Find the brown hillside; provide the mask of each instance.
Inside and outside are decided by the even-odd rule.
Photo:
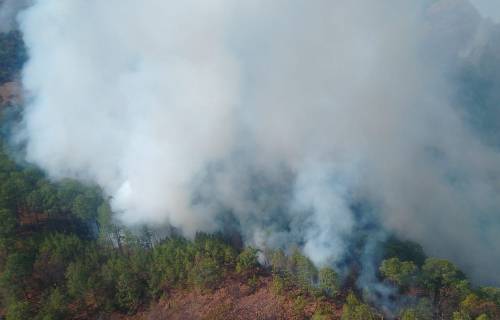
[[[330,300],[319,300],[311,296],[303,296],[299,290],[292,290],[278,294],[273,293],[272,276],[259,277],[256,285],[252,288],[245,280],[233,275],[226,279],[219,288],[211,292],[176,290],[171,291],[166,297],[146,311],[134,316],[129,317],[115,315],[112,320],[161,320],[165,319],[174,320],[201,319],[238,319],[242,320],[275,319],[302,319],[312,317],[314,313],[323,310],[324,319],[340,319],[341,307],[336,305]],[[303,303],[299,297],[304,297]]]
[[[11,82],[8,82],[1,85],[0,86],[0,108],[2,108],[10,104],[14,105],[18,105],[21,104],[22,100],[21,91],[21,86],[19,82],[15,81]]]

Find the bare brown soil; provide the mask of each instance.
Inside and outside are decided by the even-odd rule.
[[[22,92],[20,83],[16,81],[11,81],[13,82],[8,82],[1,85],[0,88],[0,108],[4,107],[10,104],[15,105],[20,105],[22,101],[22,96],[21,92]]]
[[[319,299],[311,296],[305,295],[298,290],[289,290],[277,295],[272,288],[272,277],[268,275],[258,278],[256,285],[252,286],[248,285],[246,280],[237,276],[229,276],[216,290],[202,292],[198,290],[173,290],[165,297],[146,311],[133,316],[113,316],[112,320],[161,320],[165,319],[176,320],[202,319],[207,320],[232,319],[243,320],[310,319],[317,310],[330,310],[330,314],[320,319],[340,319],[341,307],[334,304],[331,300]],[[298,303],[301,299],[303,299],[303,303]]]

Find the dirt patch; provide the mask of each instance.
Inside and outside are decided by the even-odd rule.
[[[0,109],[8,105],[20,105],[22,102],[22,92],[21,85],[18,81],[9,82],[5,83],[0,86]]]
[[[298,291],[291,291],[281,294],[275,294],[272,289],[272,276],[259,277],[257,284],[252,287],[247,284],[245,279],[241,279],[236,276],[227,278],[218,289],[208,292],[177,290],[171,291],[168,296],[152,307],[148,311],[134,317],[133,319],[156,320],[168,319],[173,320],[201,319],[212,320],[224,319],[255,320],[300,319],[310,318],[319,308],[332,310],[330,315],[321,319],[339,319],[341,312],[340,307],[335,305],[333,301],[301,295]],[[302,299],[302,305],[297,303],[297,299]]]

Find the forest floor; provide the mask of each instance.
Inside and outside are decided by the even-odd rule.
[[[1,85],[0,88],[0,108],[2,108],[10,104],[17,105],[21,104],[22,99],[22,95],[21,93],[22,91],[20,83],[17,81],[11,81],[13,82],[8,82]]]
[[[161,320],[165,319],[174,320],[203,319],[209,320],[222,319],[259,320],[270,319],[299,319],[310,318],[319,310],[330,310],[319,319],[340,319],[341,311],[341,306],[337,305],[330,299],[321,300],[312,296],[305,296],[298,290],[291,290],[278,294],[274,293],[272,277],[268,275],[258,277],[256,282],[252,285],[240,277],[233,275],[226,278],[218,288],[209,292],[202,292],[198,290],[173,290],[165,297],[145,311],[133,316],[114,315],[111,320]]]

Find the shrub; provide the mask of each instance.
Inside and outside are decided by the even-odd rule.
[[[350,293],[347,298],[347,300],[343,307],[343,310],[341,320],[372,320],[376,319],[376,315],[373,311],[368,305],[361,303],[353,293]]]
[[[325,295],[330,297],[334,296],[337,292],[339,287],[338,280],[338,276],[336,272],[331,268],[327,267],[323,267],[325,268],[320,269],[318,277],[319,277],[319,288]]]
[[[416,274],[418,269],[414,263],[410,261],[402,261],[397,258],[392,258],[383,261],[379,269],[383,276],[390,280],[396,284],[402,287],[406,287],[411,284],[412,284],[415,279]]]
[[[6,315],[6,320],[21,320],[32,319],[31,315],[30,304],[26,301],[16,301],[11,303],[7,306]]]
[[[191,281],[197,288],[202,289],[213,289],[223,277],[223,271],[220,266],[213,258],[209,257],[198,257],[195,261],[190,276]]]
[[[67,302],[65,301],[65,297],[59,288],[56,288],[51,290],[49,294],[44,300],[38,317],[43,320],[53,320],[66,319],[68,314],[67,306]]]
[[[289,268],[293,276],[295,281],[299,287],[307,291],[312,291],[313,288],[312,285],[316,280],[318,275],[318,271],[314,265],[307,257],[303,255],[296,249],[290,258]]]
[[[279,275],[274,275],[273,278],[272,285],[272,289],[273,293],[279,295],[283,294],[285,287],[285,280]]]
[[[246,273],[254,271],[258,266],[259,265],[258,258],[257,253],[258,255],[258,250],[252,247],[247,247],[238,255],[236,267],[236,271],[239,273]]]
[[[304,310],[306,306],[307,303],[305,299],[302,295],[300,295],[295,298],[295,299],[292,307],[294,315],[298,318],[301,319],[304,317]]]

